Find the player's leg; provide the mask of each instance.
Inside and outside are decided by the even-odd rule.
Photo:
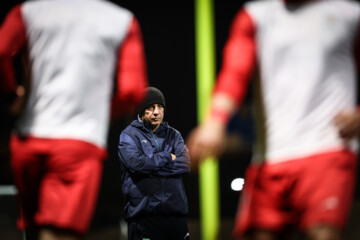
[[[72,231],[66,231],[62,229],[58,229],[50,227],[44,227],[40,229],[39,234],[39,239],[42,240],[76,240],[83,239],[83,235],[77,233]]]
[[[283,239],[284,226],[291,224],[293,213],[288,210],[286,195],[291,185],[292,178],[287,176],[292,175],[291,169],[288,169],[287,164],[282,164],[270,165],[264,165],[260,167],[254,166],[250,166],[247,170],[245,178],[245,182],[236,219],[233,234],[233,239],[258,240],[275,240]]]
[[[14,177],[14,181],[18,191],[17,198],[18,212],[17,225],[19,229],[25,232],[26,239],[32,240],[34,239],[38,240],[38,229],[34,223],[34,219],[38,206],[38,196],[39,188],[44,171],[44,162],[46,157],[41,150],[42,146],[28,138],[20,138],[17,136],[13,136],[10,141],[11,159],[11,165]]]
[[[341,240],[341,232],[338,228],[328,225],[314,225],[316,226],[312,226],[307,232],[307,239],[310,240]]]
[[[297,198],[296,206],[302,211],[301,222],[300,226],[310,240],[340,240],[343,228],[344,228],[350,207],[352,203],[355,183],[356,167],[356,156],[352,153],[348,151],[341,151],[322,154],[309,158],[307,165],[301,178],[298,185],[296,200]]]
[[[38,210],[35,216],[35,221],[40,230],[39,231],[40,240],[56,239],[60,240],[71,239],[82,239],[87,232],[90,224],[98,193],[102,171],[102,167],[104,154],[102,150],[91,144],[85,142],[74,140],[46,140],[49,144],[49,157],[46,162],[47,171],[43,178],[39,191],[39,205]]]

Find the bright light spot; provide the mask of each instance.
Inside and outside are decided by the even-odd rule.
[[[234,191],[241,191],[243,188],[243,186],[245,182],[243,178],[238,178],[234,179],[231,183],[231,189]]]
[[[16,195],[17,193],[17,188],[13,185],[0,185],[0,196],[3,195]]]

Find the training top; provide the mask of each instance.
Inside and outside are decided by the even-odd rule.
[[[16,85],[13,66],[9,62],[24,49],[27,53],[29,82],[30,93],[24,112],[19,120],[18,127],[18,133],[42,138],[77,139],[86,141],[101,147],[105,146],[107,134],[111,101],[114,94],[116,103],[124,100],[127,104],[139,103],[143,97],[143,88],[147,86],[145,58],[140,28],[136,19],[131,12],[107,1],[95,0],[43,0],[26,2],[15,7],[10,11],[0,29],[0,71],[5,80],[3,89],[5,92],[14,91]],[[116,85],[116,91],[112,90]]]
[[[248,82],[254,72],[255,85],[254,94],[256,99],[257,139],[254,161],[263,160],[273,163],[309,156],[315,154],[344,149],[356,150],[357,146],[355,141],[346,142],[339,138],[337,129],[332,120],[339,111],[348,111],[356,109],[356,97],[358,67],[360,51],[359,32],[360,8],[359,3],[353,1],[333,0],[325,0],[315,1],[301,5],[287,4],[281,0],[250,1],[237,14],[232,24],[229,37],[225,46],[223,54],[223,64],[218,76],[215,94],[226,94],[232,98],[236,104],[240,104],[245,94]]]

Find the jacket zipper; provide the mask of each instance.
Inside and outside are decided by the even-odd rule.
[[[162,177],[162,206],[164,213],[165,211],[165,204],[164,206],[165,198],[165,177]],[[155,145],[157,151],[159,152],[160,150],[159,144],[157,140],[156,136],[152,131],[153,140],[154,138],[155,143],[156,147]]]
[[[152,131],[152,136],[155,142],[156,146],[155,146],[157,151],[161,151],[160,150],[159,144],[156,137],[154,133]]]

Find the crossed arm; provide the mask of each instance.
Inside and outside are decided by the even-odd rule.
[[[188,151],[181,136],[177,136],[174,141],[174,146],[173,153],[165,151],[159,152],[155,152],[151,155],[145,154],[143,150],[138,147],[135,142],[130,136],[123,132],[120,136],[120,141],[118,147],[118,154],[121,162],[126,168],[130,173],[137,173],[158,175],[165,176],[171,176],[184,174],[190,172],[190,160]],[[176,159],[172,160],[172,154],[176,156]]]

